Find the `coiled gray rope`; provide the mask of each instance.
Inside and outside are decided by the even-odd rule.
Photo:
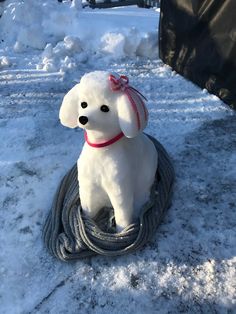
[[[140,248],[147,243],[153,235],[165,212],[171,205],[172,192],[174,179],[174,169],[167,153],[161,144],[154,138],[149,136],[153,142],[158,152],[158,166],[156,174],[156,178],[150,194],[150,200],[143,206],[139,221],[129,226],[121,233],[115,233],[112,225],[113,217],[113,210],[105,208],[99,213],[97,217],[93,220],[83,214],[80,207],[79,190],[77,179],[77,165],[75,164],[62,180],[57,191],[43,230],[43,238],[46,246],[51,254],[64,261],[73,260],[97,254],[109,256],[122,255],[131,252]]]

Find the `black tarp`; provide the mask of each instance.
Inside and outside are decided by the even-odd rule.
[[[161,13],[159,29],[159,54],[163,62],[171,66],[174,70],[203,88],[220,97],[223,101],[236,109],[236,0],[161,0]]]

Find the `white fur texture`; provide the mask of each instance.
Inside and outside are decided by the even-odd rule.
[[[144,110],[140,110],[140,99],[134,95],[135,101],[140,114],[141,128],[142,129],[138,130],[130,102],[122,91],[115,92],[111,90],[109,79],[110,72],[96,71],[84,75],[79,83],[68,92],[64,97],[59,116],[62,124],[68,127],[73,128],[78,126],[86,130],[90,142],[97,143],[102,143],[109,140],[114,137],[122,131],[126,135],[122,139],[111,145],[101,148],[95,148],[90,146],[85,142],[84,146],[78,161],[78,175],[81,203],[83,211],[91,217],[95,216],[102,207],[114,207],[117,231],[119,232],[139,218],[141,207],[148,201],[150,194],[150,190],[153,183],[157,166],[157,153],[153,143],[141,132],[148,121],[144,122]],[[82,116],[88,118],[88,122],[83,126],[78,119]],[[100,109],[102,105],[109,106],[109,112],[102,112]],[[85,108],[81,107],[81,102],[85,102],[89,105]]]

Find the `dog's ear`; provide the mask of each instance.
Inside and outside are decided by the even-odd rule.
[[[78,126],[78,121],[77,123],[78,115],[79,95],[79,84],[77,84],[64,96],[62,104],[60,108],[59,117],[60,120],[63,125],[70,128],[74,128]]]
[[[119,123],[122,131],[127,138],[132,138],[138,135],[146,127],[148,119],[148,112],[143,99],[138,93],[130,89],[128,93],[121,94],[118,98],[117,107],[118,105],[118,111]]]

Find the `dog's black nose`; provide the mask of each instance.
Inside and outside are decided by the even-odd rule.
[[[88,118],[85,116],[80,116],[79,118],[79,122],[83,125],[84,125],[88,122]]]

